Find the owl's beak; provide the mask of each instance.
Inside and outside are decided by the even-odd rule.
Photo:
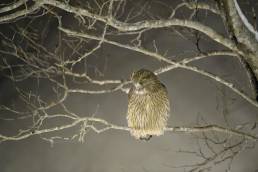
[[[136,89],[141,89],[142,87],[142,85],[136,82],[135,81],[134,85]]]

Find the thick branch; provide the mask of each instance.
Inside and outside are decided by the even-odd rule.
[[[101,21],[121,31],[135,31],[147,28],[161,28],[173,26],[179,26],[186,27],[197,30],[205,34],[214,40],[228,48],[237,52],[240,53],[235,45],[231,40],[226,38],[225,36],[221,35],[211,28],[200,23],[195,21],[177,19],[163,20],[147,20],[134,23],[125,23],[117,20],[110,16],[102,16],[95,14],[91,13],[87,10],[71,6],[61,2],[52,0],[41,0],[42,3],[54,6],[63,10],[67,11],[67,12],[76,14],[80,16],[80,15]]]
[[[219,4],[221,9],[222,9],[225,14],[226,19],[226,23],[229,29],[229,31],[239,50],[240,50],[245,53],[241,55],[243,56],[243,58],[250,66],[255,75],[257,81],[258,75],[258,42],[256,38],[256,34],[253,33],[252,30],[248,29],[248,22],[241,10],[236,0],[221,0]]]

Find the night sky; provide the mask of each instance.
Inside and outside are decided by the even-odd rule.
[[[91,130],[87,131],[84,142],[80,143],[77,138],[71,139],[74,134],[78,134],[80,130],[80,125],[60,131],[37,135],[18,141],[5,141],[0,143],[0,172],[89,172],[126,172],[135,171],[152,172],[156,171],[163,172],[181,172],[193,169],[190,165],[201,163],[205,161],[194,152],[202,151],[209,158],[213,153],[205,144],[205,134],[199,133],[188,134],[182,133],[166,132],[163,136],[155,137],[148,141],[135,140],[128,131],[110,130],[98,134]],[[193,127],[193,126],[214,124],[230,128],[240,129],[255,135],[258,131],[254,125],[257,120],[258,108],[252,105],[228,88],[209,78],[188,70],[178,68],[158,75],[159,79],[166,85],[171,103],[171,112],[167,127],[184,126]],[[85,72],[94,79],[102,80],[106,79],[127,80],[132,72],[141,68],[146,68],[153,71],[167,65],[149,56],[119,47],[105,43],[80,64],[74,66],[74,71],[81,73]],[[13,20],[9,23],[0,23],[0,39],[5,40],[4,35],[9,38],[13,38],[15,45],[26,47],[29,54],[38,54],[37,58],[43,58],[42,53],[28,48],[27,40],[22,38],[19,28],[35,33],[39,33],[39,38],[34,41],[40,44],[50,52],[56,53],[58,57],[66,59],[73,58],[77,56],[67,44],[77,40],[62,33],[63,40],[59,43],[58,21],[51,15],[40,15],[43,11],[39,11],[29,16],[18,20]],[[127,110],[127,94],[120,90],[112,93],[96,94],[89,94],[73,93],[68,96],[64,103],[70,111],[81,117],[88,117],[92,116],[106,120],[114,125],[127,126],[126,116]],[[149,29],[141,36],[142,46],[146,49],[155,51],[153,40],[162,55],[167,51],[166,57],[172,60],[178,61],[195,55],[199,53],[194,32],[189,33],[187,29],[179,27]],[[21,97],[15,88],[18,87],[39,96],[48,102],[58,97],[53,91],[49,81],[45,79],[28,78],[21,82],[13,82],[4,76],[10,71],[2,70],[0,77],[0,104],[26,111],[28,107],[21,101]],[[235,86],[251,96],[252,92],[246,72],[238,58],[231,56],[211,56],[189,64],[219,76],[227,81],[232,82]],[[231,166],[231,172],[256,172],[257,168],[258,150],[253,143],[247,143],[245,148],[234,157]],[[11,136],[16,134],[21,129],[26,130],[32,126],[33,119],[4,120],[4,118],[12,118],[16,119],[21,116],[2,110],[0,114],[0,134]],[[62,27],[101,35],[104,24],[100,22],[95,24],[96,30],[92,29],[87,30],[84,26],[79,24],[73,15],[58,9],[52,8],[56,13],[62,17]],[[223,35],[227,35],[222,20],[216,15],[201,10],[194,20],[198,20],[206,25],[210,26]],[[170,15],[168,9],[156,1],[151,1],[149,10],[131,21],[136,22],[156,15],[156,19]],[[198,45],[202,53],[217,50],[225,50],[227,49],[202,34]],[[116,34],[114,29],[110,27],[106,38],[120,43],[133,45],[131,40],[136,36],[128,34],[120,35]],[[91,84],[80,80],[76,81],[67,77],[68,87],[95,90],[111,87]],[[226,171],[231,161],[227,159],[217,164],[213,162],[209,163],[204,171]],[[58,126],[69,123],[67,119],[59,118],[44,121],[43,129]],[[230,137],[230,143],[237,143],[241,138],[212,132],[206,134],[221,141],[226,138]],[[85,40],[80,45],[78,52],[83,53],[96,46],[96,41],[89,41]],[[9,64],[22,64],[24,62],[0,52],[1,66],[6,58]],[[134,7],[139,8],[146,2],[129,0],[126,7],[126,14]],[[250,4],[245,3],[241,0],[240,4],[250,20]],[[190,14],[189,9],[183,9],[177,13],[176,17],[183,18]],[[61,113],[60,107],[55,107],[46,112],[50,114]],[[219,151],[224,145],[211,143],[215,151]],[[44,138],[59,136],[52,144]],[[173,8],[179,1],[168,2],[162,1]],[[9,50],[1,40],[0,50]],[[258,11],[258,4],[251,1],[250,2]],[[185,36],[180,35],[175,29],[181,31]],[[76,1],[71,1],[74,5],[78,5]],[[126,15],[119,18],[121,20],[125,19]],[[103,125],[95,125],[100,129]],[[59,46],[58,52],[54,50]],[[50,58],[49,64],[53,63]]]

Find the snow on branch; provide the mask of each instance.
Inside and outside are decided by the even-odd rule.
[[[236,11],[237,9],[238,14],[240,17],[242,21],[248,30],[253,33],[258,43],[258,33],[250,23],[246,17],[243,13],[238,4],[237,0],[233,0],[235,5]]]

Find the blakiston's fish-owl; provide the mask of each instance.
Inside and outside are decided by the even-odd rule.
[[[163,134],[166,127],[170,111],[170,107],[167,90],[165,86],[161,83],[156,75],[152,72],[146,69],[141,69],[132,73],[131,78],[133,85],[130,90],[128,96],[128,111],[127,116],[128,126],[130,130],[131,135],[137,139],[141,139],[148,140],[154,135],[158,136]]]

